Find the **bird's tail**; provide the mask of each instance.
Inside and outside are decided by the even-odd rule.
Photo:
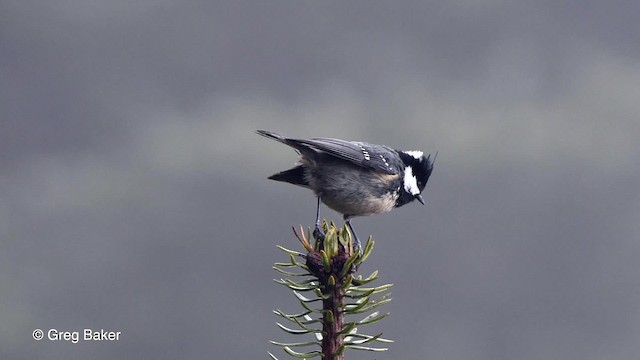
[[[303,166],[299,165],[291,169],[280,172],[269,177],[268,179],[278,181],[285,182],[304,187],[309,188],[309,184],[304,174],[304,170]]]

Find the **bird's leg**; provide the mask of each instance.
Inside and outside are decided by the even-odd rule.
[[[361,244],[358,238],[356,233],[353,228],[350,222],[350,219],[346,219],[346,224],[348,227],[348,228],[351,233],[353,238],[354,248],[357,248],[360,256],[362,256],[363,252]]]
[[[321,198],[319,196],[317,199],[317,208],[316,217],[315,228],[313,234],[313,235],[315,239],[320,241],[321,243],[321,248],[323,248],[323,243],[325,238],[325,234],[321,228],[319,213],[320,202]]]

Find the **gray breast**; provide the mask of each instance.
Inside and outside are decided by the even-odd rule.
[[[313,166],[306,168],[306,177],[311,189],[317,194],[326,205],[336,211],[349,216],[363,216],[391,211],[395,207],[401,181],[400,174],[383,174],[347,163],[341,162],[329,165],[325,164],[319,169]],[[393,191],[389,191],[389,183],[394,184],[390,187]]]

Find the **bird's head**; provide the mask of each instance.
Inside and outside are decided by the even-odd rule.
[[[413,150],[415,151],[397,151],[405,167],[403,182],[400,191],[400,196],[398,200],[397,206],[401,206],[416,199],[424,205],[424,200],[421,195],[425,187],[432,172],[436,155],[431,159],[430,154],[426,157],[422,151]]]

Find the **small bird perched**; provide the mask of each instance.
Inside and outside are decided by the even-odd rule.
[[[434,163],[429,155],[425,157],[422,151],[402,151],[393,149],[387,146],[329,138],[293,139],[269,131],[257,130],[258,134],[285,144],[295,149],[300,156],[300,164],[291,169],[274,174],[269,179],[285,182],[311,189],[318,197],[316,222],[314,235],[324,237],[320,228],[319,209],[320,201],[341,214],[354,238],[356,247],[361,251],[361,245],[350,223],[352,217],[369,215],[388,212],[397,207],[402,206],[416,199],[424,205],[424,201],[421,195],[432,172]]]

